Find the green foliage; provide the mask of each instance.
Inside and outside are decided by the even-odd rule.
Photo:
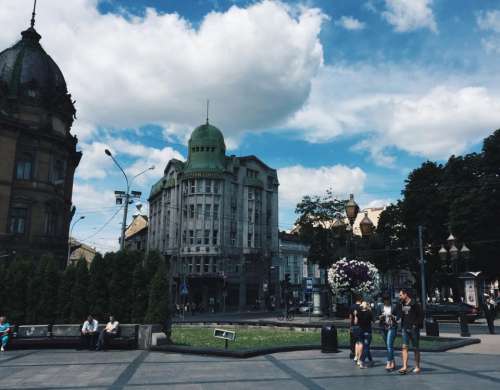
[[[89,275],[89,283],[87,297],[88,295],[89,309],[89,313],[93,315],[94,317],[99,319],[104,318],[108,312],[108,285],[107,270],[105,261],[101,254],[97,253],[90,266]]]
[[[168,267],[165,261],[163,259],[158,265],[157,270],[152,280],[149,294],[148,307],[145,319],[145,323],[160,324],[165,324],[170,317],[169,283],[168,271]]]
[[[38,295],[39,299],[37,303],[38,310],[38,314],[37,318],[38,322],[49,324],[53,324],[56,320],[57,316],[57,306],[59,279],[60,278],[58,268],[57,260],[52,256],[48,256],[43,262],[43,273],[41,283],[41,290]]]
[[[143,265],[140,262],[136,264],[133,275],[133,281],[132,285],[133,295],[133,303],[132,308],[131,319],[133,323],[143,323],[147,309],[149,293],[148,288],[148,281],[145,270]]]
[[[417,225],[424,225],[424,241],[428,246],[426,250],[427,269],[432,283],[438,285],[450,268],[450,262],[441,260],[437,253],[451,231],[458,240],[459,249],[464,242],[471,250],[470,270],[483,271],[486,277],[500,276],[500,264],[497,260],[500,256],[500,224],[494,223],[500,219],[500,145],[500,129],[484,140],[482,153],[473,153],[462,156],[451,156],[444,165],[431,162],[426,162],[410,173],[406,181],[402,199],[395,205],[390,206],[382,213],[377,232],[385,246],[388,260],[397,267],[408,267],[416,271],[417,245]],[[461,269],[465,269],[463,259]]]
[[[72,323],[79,323],[84,321],[88,314],[88,298],[87,294],[89,283],[89,274],[86,261],[84,259],[80,259],[76,264],[75,277],[74,283],[71,290],[71,313],[70,318]]]
[[[72,306],[72,297],[71,292],[75,283],[76,273],[76,268],[73,264],[67,267],[62,275],[61,280],[58,291],[58,306],[57,315],[59,323],[69,323],[71,318]]]
[[[168,266],[159,253],[152,253],[145,262],[142,252],[125,252],[108,253],[103,257],[98,253],[90,266],[89,271],[86,260],[82,259],[75,264],[69,266],[63,271],[59,269],[57,259],[50,255],[43,256],[38,260],[16,258],[9,262],[0,262],[0,282],[3,287],[0,291],[0,314],[5,314],[12,323],[23,324],[81,323],[89,313],[102,322],[111,313],[122,323],[132,322],[143,323],[147,311],[150,322],[163,323],[169,316],[169,279]]]

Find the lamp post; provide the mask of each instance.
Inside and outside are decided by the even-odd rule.
[[[72,231],[75,225],[80,221],[86,218],[84,217],[86,216],[81,216],[71,225],[68,238],[68,246],[67,261],[67,265],[69,264],[71,252],[71,237]]]
[[[118,194],[121,200],[122,196],[125,201],[123,218],[121,232],[120,246],[120,250],[124,250],[125,241],[125,234],[127,218],[128,211],[128,207],[130,200],[131,195],[130,192],[130,187],[134,179],[150,170],[156,169],[153,165],[133,177],[130,183],[127,176],[125,172],[118,162],[109,150],[105,148],[105,154],[109,156],[122,173],[125,179],[126,183],[126,190],[125,194]],[[141,193],[137,192],[139,198]]]
[[[447,244],[442,244],[438,254],[441,260],[445,263],[449,258],[451,261],[451,274],[457,277],[460,272],[460,260],[463,260],[465,266],[464,267],[465,271],[468,271],[469,267],[468,262],[469,261],[471,252],[464,242],[459,250],[457,246],[457,240],[451,232],[447,240]]]
[[[353,249],[354,249],[352,244],[354,231],[353,232],[354,227],[354,223],[357,216],[359,212],[359,205],[355,202],[353,194],[350,194],[350,200],[346,203],[345,208],[345,212],[349,222],[349,225],[345,228],[348,232],[348,254],[354,256],[355,254]]]

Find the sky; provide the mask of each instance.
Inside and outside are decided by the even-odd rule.
[[[73,228],[73,236],[104,252],[117,249],[123,210],[115,205],[114,190],[124,190],[123,176],[103,150],[110,149],[131,177],[154,165],[154,169],[134,179],[133,189],[142,192],[142,212],[147,212],[147,198],[151,185],[160,178],[170,158],[186,159],[186,144],[192,129],[205,121],[205,101],[210,98],[210,122],[224,133],[229,154],[255,155],[277,170],[280,183],[280,230],[289,229],[295,220],[294,207],[303,195],[322,195],[330,187],[341,199],[353,192],[361,207],[382,206],[399,199],[407,174],[428,159],[443,163],[450,155],[480,151],[482,139],[500,127],[500,0],[304,0],[300,1],[188,0],[42,0],[38,2],[36,25],[43,46],[61,68],[76,105],[78,115],[71,132],[77,135],[83,158],[76,172],[73,201],[77,208],[77,217],[86,216]],[[20,38],[19,33],[29,25],[32,0],[0,0],[0,48],[8,48]],[[133,204],[128,218],[138,210]]]

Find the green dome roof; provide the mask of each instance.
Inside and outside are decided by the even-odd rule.
[[[191,135],[188,145],[189,149],[188,154],[187,171],[219,171],[224,169],[225,157],[225,151],[226,149],[223,135],[221,131],[216,127],[206,123],[196,128]]]
[[[218,128],[207,123],[197,127],[192,133],[190,139],[189,143],[195,144],[199,146],[212,145],[221,147],[225,152],[225,145],[224,138],[222,132]]]

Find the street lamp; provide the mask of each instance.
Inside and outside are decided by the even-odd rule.
[[[109,156],[120,170],[125,178],[126,184],[126,192],[125,194],[114,191],[121,200],[123,195],[125,201],[123,219],[122,224],[120,244],[120,250],[124,250],[125,240],[125,235],[128,207],[130,200],[131,195],[130,192],[130,186],[134,179],[150,170],[155,169],[155,166],[152,166],[139,173],[133,177],[131,182],[129,183],[128,177],[123,169],[108,149],[105,149],[105,154]],[[139,192],[134,192],[132,195],[135,197],[140,197],[141,193]]]
[[[70,228],[68,239],[68,246],[67,261],[67,265],[69,264],[71,252],[71,239],[72,231],[75,225],[80,221],[86,218],[84,217],[86,216],[81,216],[75,221],[74,221]]]
[[[359,212],[359,205],[355,202],[353,194],[350,194],[349,200],[345,206],[345,212],[347,217],[349,221],[349,225],[345,228],[348,232],[348,253],[354,256],[353,245],[352,245],[354,230],[354,223],[357,216]]]
[[[365,212],[364,218],[361,220],[360,224],[360,228],[362,236],[363,237],[367,237],[371,236],[373,232],[375,227],[373,223],[369,217],[368,216],[368,212]]]
[[[461,249],[458,249],[456,239],[451,233],[446,241],[448,245],[449,249],[446,248],[444,244],[442,244],[438,254],[441,260],[445,262],[448,258],[448,254],[452,262],[452,266],[454,274],[458,274],[459,268],[460,268],[458,262],[460,258],[464,260],[465,266],[465,270],[468,271],[468,261],[470,257],[471,252],[469,248],[463,242]]]

